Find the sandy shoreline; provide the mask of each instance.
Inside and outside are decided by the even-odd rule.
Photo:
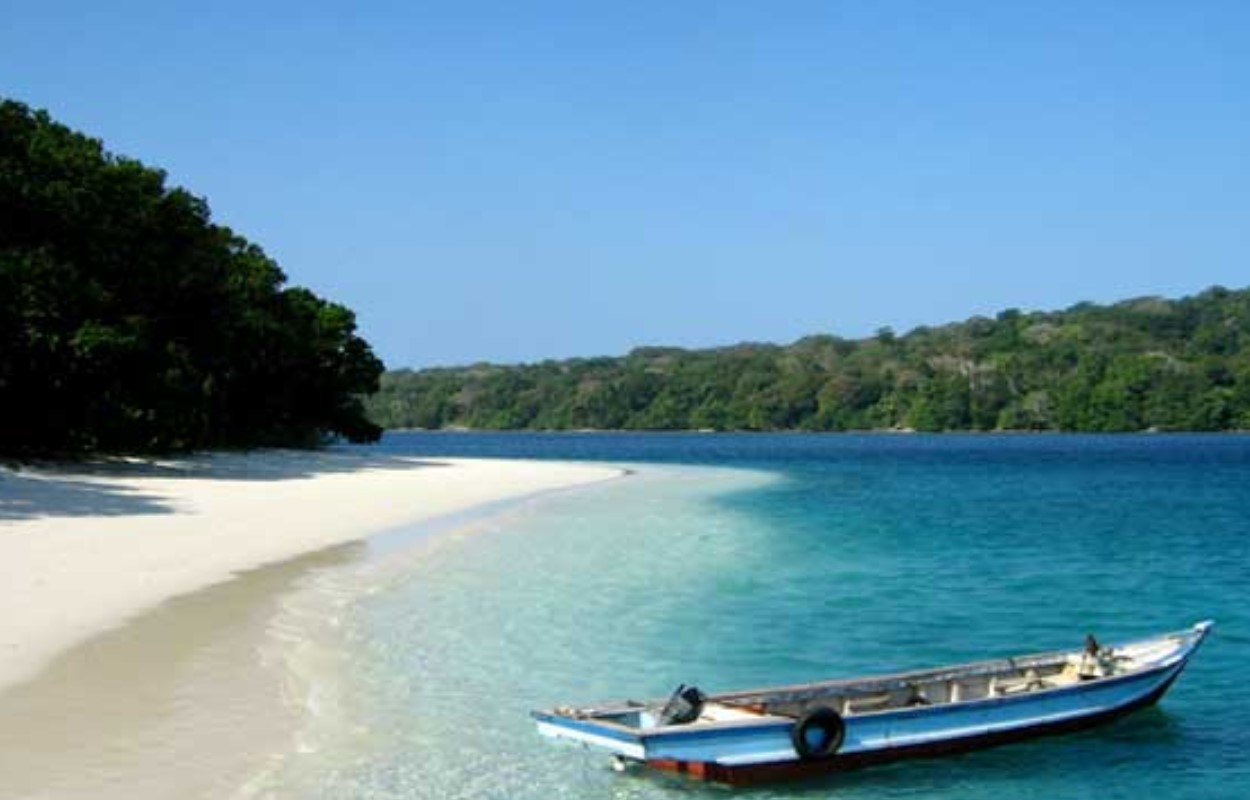
[[[0,470],[0,606],[9,611],[0,616],[0,691],[33,676],[56,655],[167,600],[223,582],[236,574],[376,534],[400,526],[461,512],[480,505],[617,477],[622,471],[606,466],[567,463],[466,459],[415,459],[346,451],[211,455],[165,462],[112,462],[98,467],[60,471]]]

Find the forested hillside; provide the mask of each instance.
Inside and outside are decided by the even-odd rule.
[[[361,441],[377,437],[378,429],[365,418],[360,396],[374,390],[383,366],[356,332],[353,313],[302,288],[287,287],[285,274],[260,248],[211,220],[207,203],[183,189],[167,187],[164,173],[105,151],[101,143],[69,129],[19,103],[0,99],[0,454],[68,454],[103,451],[151,452],[205,447],[309,444],[337,434]]]
[[[621,358],[573,359],[518,366],[480,366],[389,372],[367,407],[374,421],[388,428],[459,426],[486,429],[797,430],[830,431],[870,429],[1127,431],[1250,429],[1250,290],[1213,289],[1181,300],[1142,298],[1107,306],[1080,304],[1064,311],[1023,313],[1016,310],[939,327],[922,327],[898,337],[887,329],[863,341],[815,335],[786,346],[747,344],[708,350],[642,347]]]

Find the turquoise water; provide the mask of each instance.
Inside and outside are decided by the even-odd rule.
[[[270,780],[265,796],[280,798],[620,798],[725,797],[728,790],[656,776],[612,773],[601,756],[538,738],[527,716],[531,707],[663,694],[682,681],[713,691],[900,669],[1078,645],[1087,630],[1110,642],[1215,618],[1215,635],[1160,706],[1099,730],[954,757],[866,770],[818,782],[736,792],[751,797],[1100,798],[1242,798],[1250,796],[1250,694],[1243,676],[1250,643],[1246,599],[1250,572],[1250,437],[463,435],[390,436],[381,446],[393,452],[592,459],[640,465],[636,476],[524,504],[460,534],[437,536],[388,562],[399,574],[349,606],[337,631],[334,710],[309,732],[304,755],[290,759]]]

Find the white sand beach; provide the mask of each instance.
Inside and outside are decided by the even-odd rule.
[[[620,470],[602,466],[564,463],[465,459],[422,460],[351,451],[281,452],[210,455],[167,461],[116,460],[61,469],[0,470],[0,624],[0,690],[32,677],[58,653],[163,602],[227,580],[236,574],[412,523],[461,512],[479,505],[619,476]]]

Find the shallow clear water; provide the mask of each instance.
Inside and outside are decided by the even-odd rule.
[[[1243,798],[1250,795],[1250,695],[1242,674],[1250,648],[1246,594],[1250,586],[1250,437],[477,435],[406,434],[387,437],[382,448],[425,455],[480,455],[594,459],[641,464],[637,476],[524,504],[460,533],[435,537],[381,560],[388,579],[343,610],[331,644],[335,664],[321,672],[322,694],[336,698],[306,732],[304,753],[288,760],[257,794],[278,798],[379,798],[724,797],[727,790],[653,776],[612,774],[602,756],[540,739],[527,717],[529,708],[624,697],[658,697],[683,680],[713,691],[884,671],[1078,645],[1087,630],[1110,642],[1215,618],[1216,633],[1159,707],[1098,730],[950,758],[871,769],[818,782],[741,792],[752,797],[1089,797]]]

